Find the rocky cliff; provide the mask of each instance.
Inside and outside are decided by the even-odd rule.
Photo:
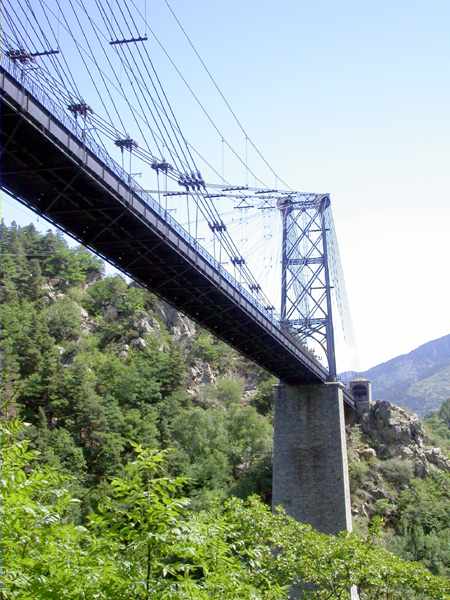
[[[379,514],[392,520],[401,492],[411,486],[411,481],[442,473],[450,473],[450,460],[441,449],[430,444],[424,425],[418,416],[386,401],[372,403],[369,409],[359,415],[355,424],[348,428],[350,470],[352,489],[352,507],[357,523]]]

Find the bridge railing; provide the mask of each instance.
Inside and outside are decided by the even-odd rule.
[[[19,66],[3,54],[0,59],[0,64],[7,73],[26,90],[82,144],[86,147],[98,158],[136,195],[143,205],[156,213],[205,259],[210,266],[229,282],[229,284],[277,328],[281,329],[279,315],[273,310],[269,310],[240,283],[187,231],[147,192],[111,157],[107,150],[98,144],[90,133],[79,124],[75,118],[68,114],[64,108],[48,95],[48,93]],[[309,353],[307,348],[299,344],[294,335],[282,329],[288,343],[293,350],[300,349]],[[311,359],[316,360],[312,354]]]
[[[82,143],[86,146],[112,170],[140,199],[145,205],[158,214],[197,251],[207,262],[224,276],[230,284],[270,320],[277,324],[279,320],[276,314],[268,310],[253,296],[193,237],[147,192],[111,157],[107,151],[98,144],[89,132],[82,128],[76,120],[70,115],[56,102],[34,81],[28,76],[26,72],[7,57],[1,56],[1,65],[54,116]]]

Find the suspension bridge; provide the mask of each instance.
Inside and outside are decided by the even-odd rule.
[[[279,378],[285,388],[277,395],[275,425],[274,496],[295,515],[331,532],[348,527],[348,481],[345,471],[345,441],[342,436],[344,402],[350,411],[354,405],[353,397],[336,382],[336,322],[352,341],[351,324],[329,194],[295,191],[279,177],[247,132],[168,1],[163,2],[206,73],[242,135],[244,152],[237,151],[150,25],[146,3],[120,0],[86,2],[82,0],[5,0],[0,9],[3,24],[0,71],[1,131],[1,189],[52,223],[136,281],[152,291]],[[320,406],[322,427],[327,431],[326,476],[329,481],[339,472],[336,490],[345,501],[325,508],[318,492],[303,503],[300,512],[290,506],[298,489],[291,486],[298,475],[286,468],[293,439],[301,430],[287,431],[297,422],[304,423],[300,444],[318,445],[319,431],[294,406]],[[215,136],[222,152],[220,169],[186,138],[156,62],[157,51],[172,67]],[[242,167],[244,182],[227,181],[224,157]],[[250,164],[250,153],[275,184],[269,187]],[[291,403],[292,390],[307,389],[308,401]],[[325,473],[308,470],[308,478],[323,479]],[[286,420],[283,406],[295,411]],[[298,482],[302,491],[311,482]],[[309,441],[313,428],[316,442]],[[331,513],[325,524],[323,512]]]

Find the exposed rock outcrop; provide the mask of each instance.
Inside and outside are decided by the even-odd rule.
[[[360,423],[362,431],[372,440],[379,456],[386,458],[399,455],[403,447],[423,448],[424,442],[424,432],[421,424],[417,416],[406,411],[385,401],[373,403],[371,407],[360,416]]]
[[[194,360],[194,361],[190,368],[191,385],[187,391],[193,395],[196,393],[198,386],[206,384],[214,384],[216,380],[217,376],[210,364],[201,360]]]
[[[190,340],[195,337],[197,331],[195,323],[189,318],[182,314],[162,300],[159,300],[155,305],[153,309],[168,329],[173,337],[174,341],[184,344],[189,343]]]
[[[433,468],[450,471],[450,462],[439,448],[425,446],[425,432],[419,419],[416,415],[386,401],[374,402],[369,409],[360,415],[359,422],[362,431],[368,439],[370,447],[366,452],[367,457],[371,449],[379,459],[403,458],[411,460],[414,464],[417,476],[424,476]]]
[[[358,415],[357,422],[362,435],[357,430],[349,428],[350,439],[349,448],[350,474],[353,482],[352,501],[352,512],[356,516],[366,520],[381,511],[387,521],[394,514],[400,492],[409,486],[412,478],[422,478],[437,470],[450,472],[450,461],[440,449],[426,444],[426,435],[422,424],[417,416],[388,402],[374,402],[367,410]]]

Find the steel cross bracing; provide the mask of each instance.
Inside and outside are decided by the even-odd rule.
[[[311,194],[307,197],[279,201],[283,224],[281,322],[282,326],[295,331],[300,342],[313,348],[318,356],[325,359],[332,379],[336,378],[336,366],[332,310],[330,266],[327,239],[330,231],[326,215],[330,210],[330,200],[328,195]]]

